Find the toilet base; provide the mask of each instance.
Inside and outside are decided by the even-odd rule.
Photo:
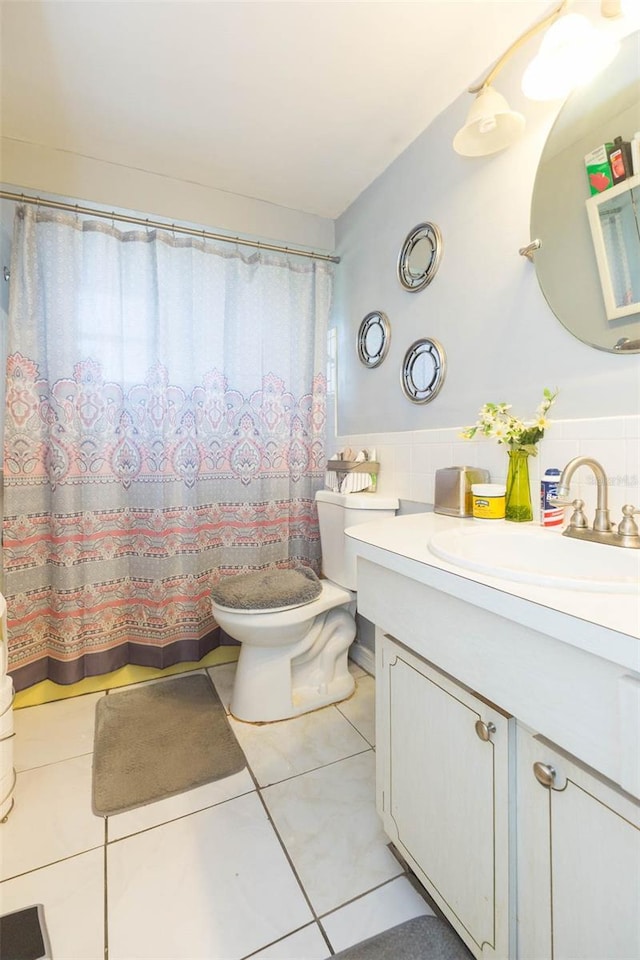
[[[311,623],[304,637],[293,643],[271,647],[242,642],[231,703],[231,713],[236,719],[248,722],[262,723],[288,719],[346,699],[354,692],[355,682],[348,669],[348,650],[355,637],[356,630],[355,619],[346,606],[340,606],[318,615]]]

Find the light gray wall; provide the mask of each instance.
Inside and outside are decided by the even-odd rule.
[[[0,154],[4,189],[46,197],[54,196],[76,203],[102,206],[110,210],[136,212],[151,219],[158,217],[236,235],[244,235],[322,251],[332,251],[334,244],[334,225],[332,220],[260,200],[197,184],[32,143],[0,138]]]
[[[539,289],[533,265],[517,253],[529,240],[530,203],[537,162],[560,105],[527,102],[519,90],[520,75],[534,51],[527,49],[527,55],[517,55],[496,79],[495,86],[528,119],[524,136],[514,147],[492,157],[474,159],[459,157],[450,146],[455,132],[464,122],[472,97],[463,92],[336,222],[336,250],[343,259],[337,272],[334,318],[338,333],[338,435],[454,427],[474,422],[479,405],[490,400],[508,400],[518,416],[531,417],[545,385],[562,391],[552,414],[559,418],[598,417],[640,413],[640,356],[614,356],[586,346],[569,334],[552,313]],[[433,284],[417,294],[405,291],[397,281],[396,261],[405,236],[413,226],[426,219],[437,223],[444,237],[444,255]],[[428,405],[413,405],[400,391],[400,370],[404,353],[414,340],[426,336],[440,340],[447,353],[448,371],[441,393]],[[374,309],[387,312],[392,330],[390,351],[382,365],[370,371],[358,361],[355,347],[357,330],[364,315]]]

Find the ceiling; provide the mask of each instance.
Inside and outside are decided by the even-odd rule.
[[[1,77],[2,135],[259,199],[334,220],[438,114],[484,72],[520,32],[556,5],[545,0],[373,0],[278,0],[218,2],[179,0],[95,0],[2,0]]]

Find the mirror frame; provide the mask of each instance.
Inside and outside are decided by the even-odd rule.
[[[398,258],[397,269],[398,277],[403,288],[411,292],[417,292],[425,288],[433,279],[438,269],[442,255],[443,246],[442,235],[436,224],[427,221],[416,225],[408,234],[403,244]],[[431,248],[431,254],[426,268],[418,275],[412,274],[409,268],[410,257],[417,244],[423,240],[427,240]]]
[[[360,361],[367,367],[371,369],[381,365],[388,352],[391,335],[391,328],[388,318],[383,311],[372,311],[365,316],[360,324],[357,336],[357,350]],[[371,353],[367,348],[366,341],[367,335],[374,326],[379,326],[381,331],[381,344],[379,350],[375,353]]]
[[[446,356],[442,343],[432,338],[422,338],[415,341],[406,351],[401,370],[401,384],[404,395],[413,403],[422,404],[430,402],[436,397],[443,385],[446,375]],[[416,383],[413,374],[414,367],[419,357],[426,353],[430,354],[434,364],[434,372],[429,384],[423,387]]]

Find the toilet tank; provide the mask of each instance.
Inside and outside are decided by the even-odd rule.
[[[398,499],[371,493],[340,494],[320,489],[315,496],[318,513],[322,555],[322,571],[324,576],[339,585],[351,590],[356,590],[356,559],[346,548],[347,539],[344,533],[346,528],[359,524],[394,516],[399,506]]]

